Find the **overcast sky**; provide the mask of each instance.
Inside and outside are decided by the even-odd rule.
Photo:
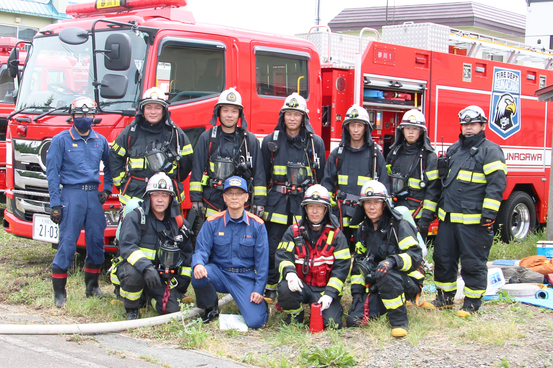
[[[315,24],[317,0],[188,0],[187,9],[192,11],[197,22],[218,24],[266,32],[289,35],[300,33],[305,33]],[[404,5],[457,2],[465,0],[332,0],[320,0],[320,24],[325,25],[345,8],[350,8],[376,6],[386,6],[387,1],[389,7]],[[478,2],[517,13],[526,14],[526,0],[472,0]]]

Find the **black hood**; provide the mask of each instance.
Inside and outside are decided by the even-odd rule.
[[[390,147],[390,151],[393,151],[397,146],[401,146],[405,140],[404,134],[403,133],[403,129],[401,129],[399,125],[396,129],[395,134],[395,139],[394,143]],[[430,138],[427,136],[426,131],[422,131],[422,133],[417,142],[417,143],[422,142],[422,147],[429,152],[434,152],[434,149],[431,144]]]
[[[173,198],[171,202],[165,212],[166,213],[166,217],[169,216],[170,218],[174,218],[180,215],[181,214],[178,201],[177,201],[175,196],[173,196]],[[144,198],[143,208],[146,214],[150,213],[151,204],[151,200],[149,195],[145,195]]]
[[[304,129],[309,133],[314,133],[314,131],[311,124],[310,123],[309,115],[304,113],[301,125],[302,130]],[[286,110],[284,111],[280,111],[277,127],[276,125],[275,130],[279,130],[283,132],[284,134],[286,131],[286,127],[284,119],[284,114]]]
[[[216,125],[218,120],[220,108],[225,104],[216,104],[214,108],[212,117],[210,121],[209,122],[212,126]],[[247,122],[244,115],[243,108],[240,108],[240,113],[239,118],[240,122],[239,126],[244,129],[247,129]]]
[[[170,113],[168,109],[166,109],[160,123],[154,124],[150,124],[145,118],[143,114],[140,110],[136,113],[135,118],[136,122],[142,129],[148,132],[154,133],[158,133],[162,130],[164,125],[171,127],[175,126],[170,117]]]
[[[348,147],[350,147],[350,141],[351,137],[349,131],[346,127],[346,124],[342,123],[342,138],[340,144],[340,145]],[[368,124],[365,133],[365,143],[372,147],[373,143],[371,133],[373,129],[371,124]],[[350,123],[354,121],[351,121],[347,123]]]
[[[360,202],[356,207],[354,216],[351,218],[350,226],[357,225],[361,224],[365,219],[368,219],[365,213],[364,207]],[[392,204],[391,200],[387,199],[386,202],[386,206],[383,213],[382,217],[388,216],[392,216],[399,220],[403,218],[402,214],[393,208],[393,204]]]

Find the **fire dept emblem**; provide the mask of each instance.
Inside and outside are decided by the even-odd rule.
[[[159,189],[167,189],[167,183],[164,179],[160,179],[157,185],[157,188]],[[156,186],[156,185],[154,185],[154,189]]]
[[[231,92],[229,93],[228,93],[227,97],[227,101],[234,102],[235,102],[237,98],[235,93]]]
[[[229,185],[232,186],[236,186],[238,187],[242,185],[240,184],[242,184],[240,179],[232,179],[229,181]]]
[[[294,98],[293,98],[289,101],[288,106],[291,107],[297,107],[299,105],[297,100]]]
[[[491,99],[489,125],[490,129],[505,140],[521,130],[520,109],[521,85],[521,71],[495,67],[494,72],[493,87]]]

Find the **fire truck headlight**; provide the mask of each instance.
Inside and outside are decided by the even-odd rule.
[[[109,227],[117,227],[119,222],[119,209],[105,209],[104,212],[108,228]]]
[[[5,211],[7,211],[9,213],[13,213],[13,198],[7,197],[6,198],[6,207]]]

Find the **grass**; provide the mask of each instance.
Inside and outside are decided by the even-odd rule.
[[[318,367],[334,367],[365,366],[370,363],[371,350],[384,351],[399,342],[390,335],[390,326],[385,317],[372,321],[367,325],[355,329],[327,330],[314,335],[309,332],[309,311],[306,307],[305,324],[285,325],[283,314],[276,312],[272,306],[269,320],[264,328],[243,333],[235,331],[220,331],[217,322],[203,326],[199,319],[179,319],[159,326],[135,329],[128,332],[131,336],[169,342],[186,349],[197,349],[223,357],[258,366],[275,368],[303,366]],[[89,323],[125,320],[124,306],[114,298],[108,276],[102,273],[100,277],[100,287],[107,297],[102,299],[84,297],[83,256],[76,255],[74,264],[68,272],[68,300],[64,309],[54,308],[51,280],[51,262],[55,253],[50,244],[14,237],[0,230],[0,302],[4,303],[24,305],[42,313],[62,319],[66,323]],[[414,347],[423,345],[429,341],[446,341],[454,347],[478,343],[490,348],[497,347],[514,346],[525,339],[527,332],[525,326],[531,325],[536,313],[552,316],[550,310],[534,312],[504,295],[499,300],[485,303],[481,313],[476,317],[465,320],[458,318],[453,311],[428,312],[420,308],[409,308],[409,334],[402,342]],[[546,238],[543,230],[524,241],[506,244],[496,239],[489,259],[520,259],[536,253],[536,241]],[[342,300],[345,316],[351,302],[349,285],[345,288]],[[221,313],[240,313],[235,303],[229,303],[221,309]],[[140,311],[143,318],[157,315],[151,308]],[[509,367],[508,359],[498,357],[496,366]],[[72,336],[70,341],[81,342],[85,336]],[[182,304],[181,309],[186,310],[192,309],[194,304]],[[155,357],[143,356],[144,361],[155,362]],[[426,295],[428,300],[432,300],[434,295]],[[431,261],[431,248],[427,259]],[[551,328],[551,321],[544,328]],[[188,295],[194,295],[190,287]]]

